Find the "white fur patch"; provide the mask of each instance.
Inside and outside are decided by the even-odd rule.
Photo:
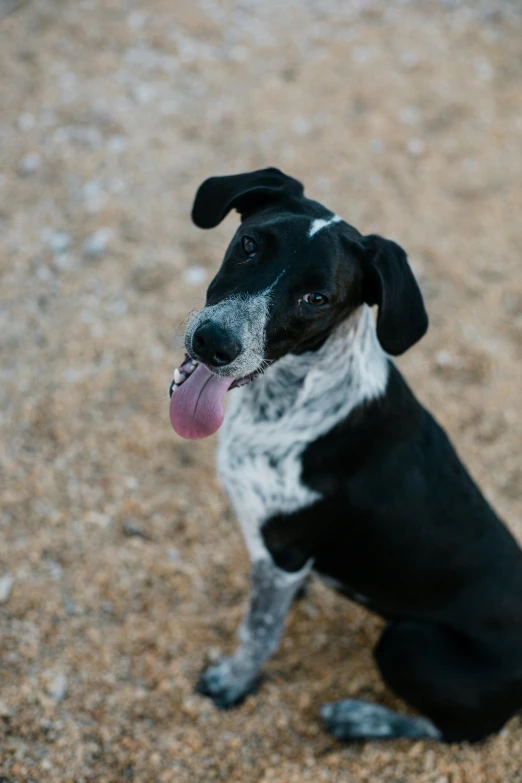
[[[310,227],[308,233],[308,238],[311,238],[317,233],[323,229],[333,224],[340,222],[342,219],[339,215],[334,215],[328,219],[315,219],[311,222]]]
[[[266,520],[277,513],[290,513],[307,506],[319,499],[320,495],[306,486],[301,479],[302,455],[307,446],[348,416],[351,411],[365,401],[381,396],[386,389],[389,367],[388,360],[377,339],[371,309],[364,305],[333,332],[319,351],[283,357],[251,384],[231,392],[231,403],[221,429],[218,453],[218,473],[241,525],[252,561],[269,558],[260,530]]]

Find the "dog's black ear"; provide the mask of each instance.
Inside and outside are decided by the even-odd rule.
[[[304,189],[300,182],[286,175],[276,168],[267,168],[248,173],[228,176],[212,177],[204,181],[199,188],[196,195],[192,211],[193,222],[200,228],[212,228],[218,225],[233,208],[243,215],[260,207],[272,200],[280,198],[284,195],[298,197],[303,195]]]
[[[377,333],[379,341],[386,352],[392,355],[398,355],[403,353],[420,339],[426,333],[428,326],[428,319],[421,292],[408,262],[406,254],[402,248],[394,242],[375,235],[360,238],[360,242],[364,248],[364,273],[363,292],[365,302],[370,305],[378,304]]]

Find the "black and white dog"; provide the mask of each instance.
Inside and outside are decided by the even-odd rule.
[[[374,651],[384,682],[425,717],[409,717],[363,701],[347,699],[323,706],[320,712],[329,730],[340,739],[415,737],[476,741],[499,729],[522,705],[522,552],[463,467],[443,430],[416,399],[388,355],[402,354],[425,334],[428,322],[422,297],[402,248],[378,236],[365,236],[320,204],[304,197],[301,183],[272,168],[251,173],[207,179],[198,190],[191,216],[200,228],[214,228],[234,207],[243,219],[227,250],[222,266],[208,289],[206,307],[191,319],[186,334],[186,355],[171,384],[170,417],[176,432],[187,438],[202,438],[216,431],[223,422],[223,397],[236,386],[221,433],[218,455],[219,474],[241,524],[252,561],[252,592],[235,653],[203,672],[197,688],[224,709],[239,703],[256,686],[262,665],[276,649],[292,599],[312,570],[345,595],[386,619],[387,625]],[[370,307],[379,306],[376,326]]]

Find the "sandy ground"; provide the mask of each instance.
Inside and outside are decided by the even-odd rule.
[[[381,0],[202,0],[192,3],[175,0],[0,0],[0,266],[1,270],[0,467],[3,495],[0,525],[0,780],[18,782],[298,783],[305,782],[515,783],[522,780],[522,727],[518,718],[482,747],[445,747],[426,742],[341,746],[322,732],[316,712],[323,701],[352,694],[400,707],[378,678],[370,653],[381,623],[316,583],[294,610],[281,649],[267,667],[267,682],[240,709],[222,714],[192,690],[203,664],[230,649],[246,597],[249,563],[235,523],[214,478],[214,439],[192,444],[176,438],[168,423],[166,387],[181,354],[182,318],[201,303],[237,217],[210,233],[199,232],[188,220],[194,190],[205,176],[276,165],[305,181],[308,191],[366,233],[377,231],[405,245],[421,282],[431,317],[430,334],[399,363],[421,398],[446,426],[487,495],[516,534],[522,539],[522,220],[522,106],[521,11],[517,2],[400,2]]]

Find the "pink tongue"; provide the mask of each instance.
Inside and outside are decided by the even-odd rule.
[[[225,378],[219,377],[210,372],[204,365],[199,364],[193,372],[172,395],[170,402],[170,418],[173,428],[180,436],[190,439],[200,439],[211,435],[217,431],[222,424],[224,416],[223,399],[228,389],[233,382],[233,378]]]

